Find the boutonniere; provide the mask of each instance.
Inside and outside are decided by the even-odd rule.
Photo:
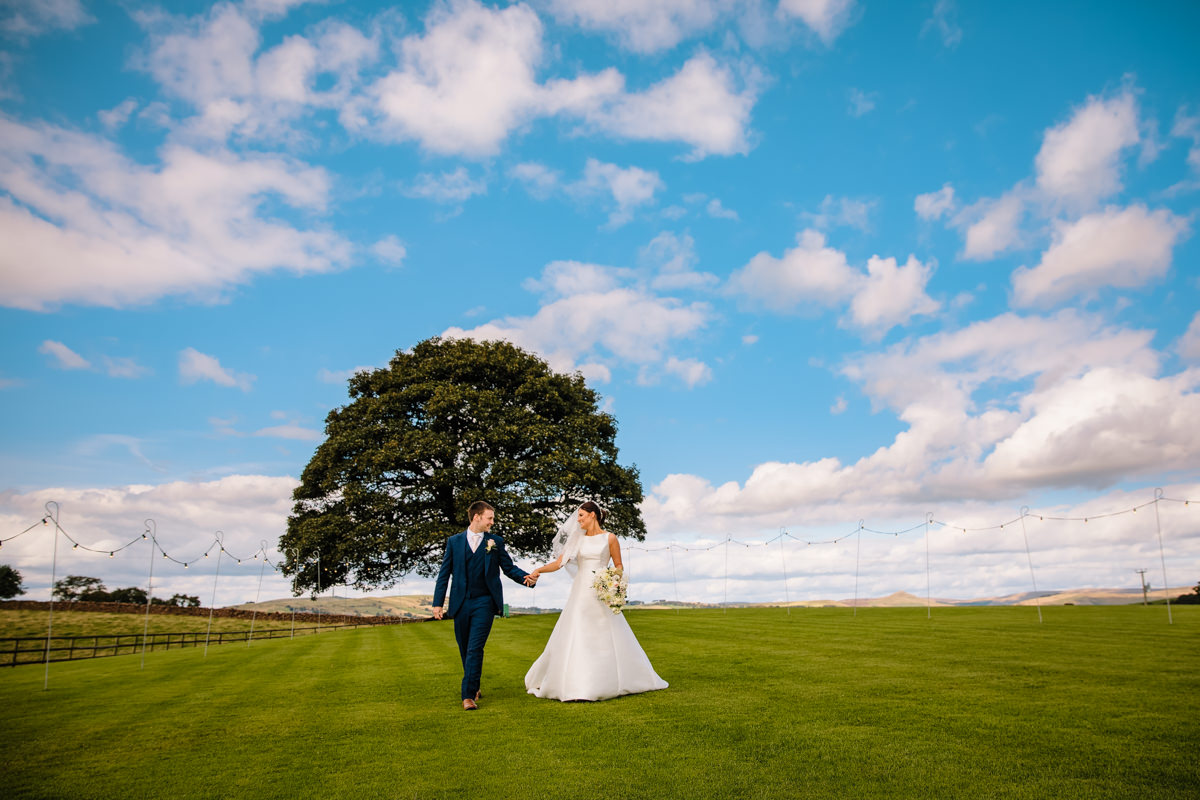
[[[485,550],[488,554],[492,552],[496,546],[496,542],[493,538],[488,538],[486,544]]]

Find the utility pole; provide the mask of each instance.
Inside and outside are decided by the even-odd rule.
[[[1145,580],[1144,576],[1147,570],[1145,569],[1137,569],[1136,571],[1139,575],[1142,583],[1143,599],[1143,604],[1144,606],[1148,605],[1147,598],[1147,594],[1149,587]]]

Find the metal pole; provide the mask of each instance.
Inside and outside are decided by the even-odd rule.
[[[317,617],[316,624],[316,633],[319,634],[320,626],[320,606],[316,603],[316,599],[321,595],[321,571],[320,552],[318,548],[317,553],[317,594],[314,600],[315,608]]]
[[[52,566],[51,591],[49,607],[47,636],[44,660],[45,668],[44,691],[48,689],[49,656],[51,644],[53,619],[54,587],[56,580],[57,541],[60,528],[58,520],[59,512],[59,505],[53,501],[48,501],[44,506],[47,512],[47,517],[42,519],[45,525],[48,519],[52,519],[54,523],[54,535]]]
[[[857,608],[859,581],[859,569],[861,545],[861,538],[864,522],[861,518],[856,537],[856,558],[855,581],[853,608],[853,615],[856,619],[857,613]]]
[[[784,547],[784,539],[786,535],[785,529],[781,527],[779,538],[781,550],[781,559],[783,574],[785,594],[785,604],[788,616],[790,616],[790,596],[788,588],[788,579],[786,567],[786,561]]]
[[[933,512],[927,512],[925,523],[925,541],[926,557],[927,579],[927,619],[931,619],[931,588],[930,567],[929,544],[929,526],[933,518]]]
[[[156,540],[156,524],[153,519],[145,519],[146,531],[143,535],[145,539],[149,534],[150,544],[150,564],[145,618],[142,645],[142,651],[141,668],[144,670],[146,646],[150,609],[152,601],[153,573],[153,566],[155,558]]]
[[[260,576],[256,593],[256,607],[252,612],[252,623],[249,636],[247,640],[247,646],[249,647],[252,640],[257,610],[257,605],[260,599],[261,593],[261,585],[266,564],[266,551],[267,545],[265,540],[260,540],[261,548],[260,552],[262,556],[263,562],[260,568]]]
[[[210,611],[204,651],[204,657],[206,657],[211,633],[211,629],[215,602],[221,557],[223,553],[223,531],[217,531],[215,535],[217,545],[219,549],[216,569],[214,577],[214,585],[210,607]]]
[[[1163,591],[1167,607],[1169,624],[1173,624],[1172,612],[1170,604],[1169,587],[1165,563],[1165,556],[1164,552],[1159,514],[1159,501],[1163,495],[1163,490],[1156,487],[1154,504],[1157,530],[1160,550],[1160,561],[1162,566],[1163,582]]]
[[[677,577],[673,552],[673,545],[668,544],[668,550],[671,561],[673,581],[677,606],[676,610],[679,614],[679,601]]]
[[[728,607],[728,558],[730,537],[728,534],[725,549],[725,566],[724,589],[724,595],[723,612],[727,615]]]
[[[1031,575],[1031,579],[1034,591],[1035,602],[1037,607],[1039,621],[1040,625],[1043,621],[1036,581],[1029,548],[1025,523],[1025,518],[1029,510],[1027,506],[1021,508],[1020,514],[1023,537],[1029,566]]]
[[[1141,587],[1143,594],[1143,607],[1148,606],[1148,590],[1149,586],[1145,579],[1146,569],[1139,569],[1135,570],[1140,576]]]

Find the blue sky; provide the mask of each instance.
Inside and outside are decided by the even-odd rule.
[[[345,377],[433,335],[508,339],[585,376],[617,418],[622,459],[642,470],[651,545],[706,546],[729,537],[761,542],[785,528],[800,540],[823,539],[866,524],[898,531],[934,514],[969,527],[1010,520],[1022,505],[1081,516],[1145,503],[1161,485],[1175,498],[1200,496],[1200,249],[1195,234],[1200,183],[1200,62],[1193,52],[1200,11],[1193,3],[885,3],[866,0],[674,0],[660,3],[538,0],[526,3],[108,3],[8,2],[0,16],[0,296],[2,433],[0,519],[11,536],[60,502],[64,529],[104,549],[137,536],[149,515],[170,550],[202,549],[218,528],[242,554],[273,544],[285,525],[290,488],[320,439],[325,413],[345,400]],[[1032,534],[1048,586],[1122,585],[1158,551],[1153,535],[1122,517],[1102,535],[1075,526]],[[1023,590],[1029,572],[1002,538],[940,536],[936,594],[961,597]],[[866,592],[924,589],[924,543],[909,536],[874,550]],[[1171,583],[1195,582],[1200,564],[1200,525],[1180,507],[1164,515]],[[847,597],[847,553],[819,549],[792,596]],[[49,580],[49,537],[31,534],[4,546],[36,595]],[[746,556],[733,596],[766,600],[782,594],[776,562]],[[642,553],[641,596],[668,596],[669,561],[661,550]],[[121,585],[138,580],[144,557],[96,563],[65,566]],[[683,594],[710,600],[725,568],[693,557]],[[254,595],[257,577],[230,575],[228,603]],[[170,570],[159,578],[183,592],[208,580]],[[537,589],[543,605],[566,587]]]

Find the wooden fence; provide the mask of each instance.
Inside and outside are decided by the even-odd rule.
[[[137,653],[144,649],[148,652],[178,648],[239,642],[251,643],[251,630],[240,631],[148,633],[71,636],[0,638],[0,666],[67,661]],[[253,640],[285,638],[346,628],[373,627],[379,623],[363,621],[310,627],[253,630]]]

